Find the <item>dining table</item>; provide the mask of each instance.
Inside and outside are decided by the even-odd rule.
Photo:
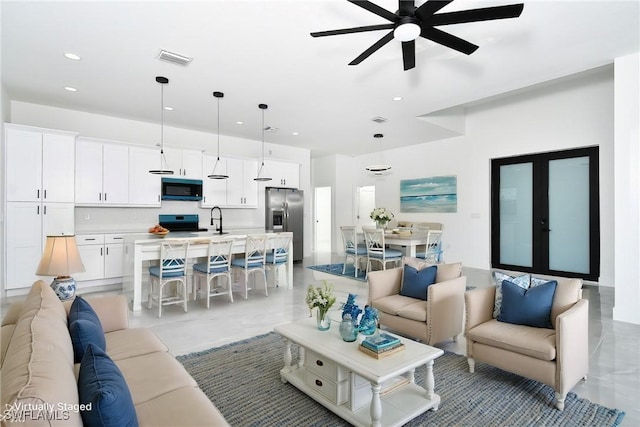
[[[125,237],[125,274],[123,278],[123,292],[131,298],[133,312],[140,312],[142,307],[142,288],[145,263],[157,261],[160,259],[160,242],[162,238],[173,238],[186,239],[190,241],[187,258],[194,259],[207,256],[209,239],[217,237],[230,237],[234,239],[232,247],[232,254],[237,255],[245,253],[246,237],[250,234],[276,234],[262,230],[241,230],[220,235],[210,232],[171,232],[168,236],[164,237],[148,234],[130,234]],[[293,257],[289,255],[286,266],[288,289],[292,289],[293,279]],[[289,245],[289,254],[293,254],[293,238]],[[267,248],[269,248],[270,240],[267,240]]]
[[[385,244],[392,248],[402,250],[406,256],[412,257],[416,257],[418,246],[426,246],[428,239],[428,231],[405,231],[395,232],[392,230],[385,230]],[[364,243],[364,233],[358,233],[359,240]]]

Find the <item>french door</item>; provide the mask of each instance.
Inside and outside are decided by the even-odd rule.
[[[587,148],[498,159],[492,160],[492,236],[491,261],[492,267],[527,272],[580,278],[597,281],[599,276],[600,260],[598,147]]]

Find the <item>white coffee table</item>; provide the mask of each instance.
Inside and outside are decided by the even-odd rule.
[[[275,327],[275,331],[287,340],[284,358],[285,367],[280,371],[282,381],[290,383],[342,418],[355,425],[362,426],[400,426],[429,409],[437,410],[441,399],[434,391],[434,380],[432,368],[435,359],[443,354],[443,350],[400,337],[405,346],[404,350],[379,360],[358,350],[358,342],[346,343],[339,336],[339,324],[334,321],[329,331],[318,331],[315,319],[310,318]],[[414,376],[415,368],[425,364],[427,370],[424,388],[415,383]],[[292,344],[298,345],[299,354],[298,363],[293,366],[291,348]]]

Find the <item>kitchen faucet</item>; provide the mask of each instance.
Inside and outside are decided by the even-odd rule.
[[[211,220],[210,225],[214,226],[214,220],[218,220],[219,222],[219,226],[216,226],[215,231],[220,233],[218,234],[223,234],[222,221],[222,212],[220,207],[218,206],[214,206],[211,210]],[[218,218],[214,218],[213,216],[213,212],[216,208],[219,212],[219,216]]]

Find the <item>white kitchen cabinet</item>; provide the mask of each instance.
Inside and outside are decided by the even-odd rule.
[[[174,148],[170,147],[165,147],[164,150],[168,168],[174,170],[174,176],[195,179],[203,179],[202,152],[199,150]]]
[[[7,201],[58,202],[74,202],[74,183],[75,145],[76,133],[28,127],[19,125],[5,124],[5,160],[6,172],[5,176]]]
[[[75,274],[73,277],[78,281],[83,281],[105,279],[122,277],[124,273],[124,236],[121,234],[84,234],[76,236],[77,245],[83,263],[85,267],[85,272]]]
[[[107,234],[105,237],[105,253],[104,274],[104,278],[109,278],[124,277],[124,236],[120,234]]]
[[[74,203],[68,203],[11,202],[7,202],[6,221],[6,289],[14,289],[30,287],[35,280],[45,279],[34,274],[41,258],[48,235],[73,235],[75,223],[74,216]]]
[[[218,156],[204,154],[203,157],[203,198],[200,204],[201,207],[208,208],[215,206],[226,206],[227,202],[227,179],[210,179],[206,177],[212,173]],[[225,158],[221,158],[216,168],[216,174],[227,174],[227,162]]]
[[[258,168],[258,161],[247,159],[227,158],[227,173],[229,177],[227,181],[227,207],[236,207],[253,208],[257,207],[258,199],[258,183],[253,179],[257,176]]]
[[[129,190],[129,206],[148,206],[161,207],[161,175],[150,174],[148,170],[158,169],[159,165],[159,150],[154,148],[131,146],[129,148],[129,182],[128,186]]]
[[[268,186],[294,188],[299,188],[300,180],[300,175],[299,171],[300,165],[297,163],[273,160],[265,160],[265,165],[267,169],[267,173],[272,177],[272,181],[266,183]]]
[[[119,144],[107,143],[97,140],[92,140],[84,138],[78,138],[76,145],[76,184],[75,197],[77,205],[126,205],[129,201],[128,163],[129,161],[128,146]]]

